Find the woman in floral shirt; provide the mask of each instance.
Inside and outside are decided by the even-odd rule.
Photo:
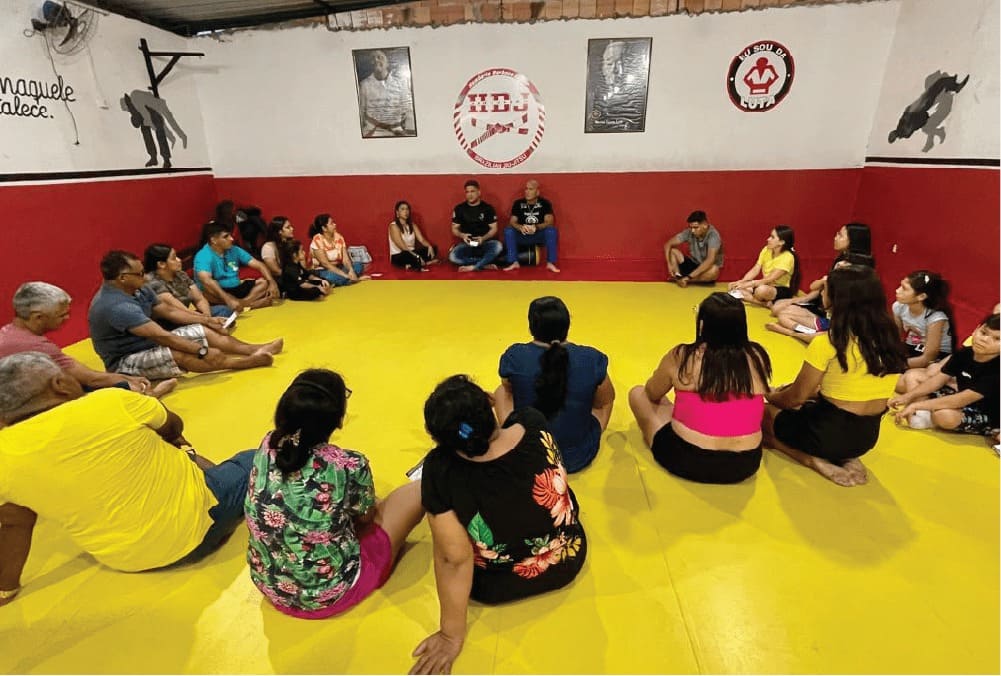
[[[413,654],[419,658],[410,673],[448,673],[463,644],[466,628],[466,611],[469,598],[485,603],[498,603],[527,597],[566,586],[576,577],[586,558],[586,537],[579,519],[579,509],[558,449],[546,426],[545,416],[531,408],[517,410],[499,427],[491,405],[490,396],[465,376],[456,375],[439,384],[425,404],[425,427],[438,446],[427,455],[422,470],[422,501],[429,514],[441,616],[441,629],[421,643]]]
[[[250,537],[247,557],[253,582],[277,609],[289,615],[310,619],[328,617],[351,608],[385,583],[406,536],[424,515],[420,502],[420,482],[411,483],[392,492],[385,500],[376,501],[370,467],[364,455],[327,443],[331,433],[341,427],[350,393],[340,375],[324,369],[310,369],[298,375],[279,400],[275,415],[275,429],[264,438],[251,470],[245,508]]]

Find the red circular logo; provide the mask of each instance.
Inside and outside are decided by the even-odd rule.
[[[539,92],[526,76],[508,68],[492,68],[479,73],[469,80],[459,94],[454,108],[453,123],[457,140],[468,156],[484,167],[506,169],[519,165],[531,156],[540,143],[544,134],[545,109]]]
[[[733,58],[728,71],[727,88],[731,100],[736,107],[744,112],[764,112],[777,106],[789,92],[794,78],[794,60],[788,49],[779,43],[772,41],[760,41],[748,46]]]

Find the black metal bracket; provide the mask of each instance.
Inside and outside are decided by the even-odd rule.
[[[147,71],[150,81],[150,89],[155,97],[159,98],[158,88],[160,84],[176,64],[181,57],[188,56],[202,57],[205,53],[183,52],[160,52],[150,51],[147,42],[145,38],[141,38],[139,48],[144,56]],[[156,72],[152,61],[152,57],[170,57],[170,60],[164,68],[158,73]]]

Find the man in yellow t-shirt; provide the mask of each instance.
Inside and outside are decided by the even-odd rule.
[[[243,505],[254,451],[245,451],[218,465],[196,455],[182,436],[184,422],[157,400],[119,388],[102,389],[85,395],[79,383],[41,352],[26,352],[0,359],[0,443],[0,605],[10,602],[20,589],[20,577],[30,549],[33,525],[38,515],[60,524],[80,547],[111,568],[133,572],[197,560],[221,545],[243,519]]]

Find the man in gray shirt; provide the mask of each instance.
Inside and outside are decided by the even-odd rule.
[[[675,281],[683,288],[691,282],[706,284],[712,284],[718,279],[723,263],[723,246],[719,232],[709,222],[705,211],[698,210],[691,213],[687,218],[688,227],[669,240],[664,247],[666,261],[669,269],[669,281]],[[689,254],[685,255],[680,246],[688,242]]]

